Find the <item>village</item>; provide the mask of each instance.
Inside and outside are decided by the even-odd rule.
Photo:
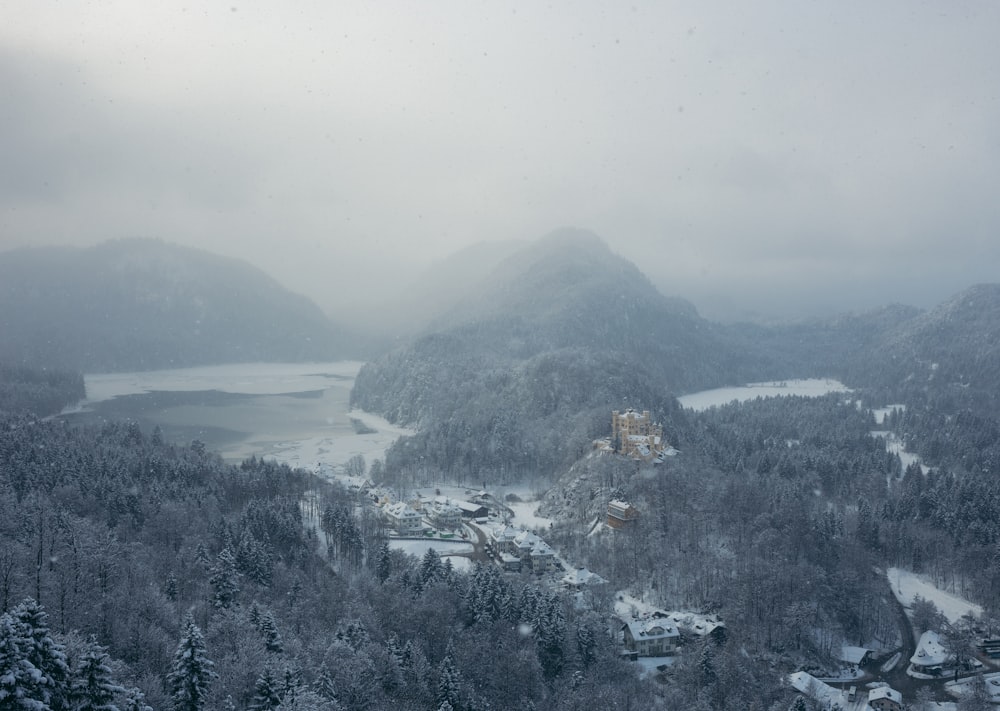
[[[510,493],[504,501],[485,489],[439,485],[399,500],[393,491],[376,486],[364,477],[337,476],[338,480],[379,512],[392,546],[418,555],[431,548],[458,569],[468,569],[476,562],[492,564],[512,575],[531,575],[543,584],[576,597],[577,603],[607,612],[623,658],[636,662],[644,674],[654,674],[671,666],[686,646],[705,638],[723,642],[728,631],[720,616],[691,610],[669,611],[652,606],[624,591],[613,591],[611,583],[599,574],[567,561],[543,538],[548,521],[533,515],[520,498]],[[991,703],[1000,705],[1000,672],[988,672],[1000,657],[1000,639],[980,639],[977,657],[959,662],[945,649],[938,630],[928,630],[897,652],[844,645],[839,656],[840,671],[832,676],[815,676],[802,670],[788,676],[788,685],[826,711],[902,711],[908,707],[901,689],[912,692],[915,682],[943,690],[956,700],[973,693],[973,683],[982,680]],[[649,411],[612,411],[611,436],[593,442],[596,454],[623,457],[654,466],[680,453],[666,442],[661,426],[653,422]],[[601,525],[611,535],[632,525],[642,514],[631,502],[615,498],[607,500]],[[953,607],[948,596],[925,583],[914,582],[923,594],[934,597],[947,612]],[[904,591],[898,578],[893,591],[908,616],[917,593]],[[935,701],[933,708],[948,711],[958,708],[954,701]],[[969,617],[976,606],[958,599],[956,608]]]

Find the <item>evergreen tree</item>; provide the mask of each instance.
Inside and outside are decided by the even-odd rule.
[[[254,695],[248,708],[252,711],[272,711],[280,706],[282,702],[282,696],[279,683],[270,669],[265,669],[261,676],[256,680],[254,688]]]
[[[74,672],[70,688],[71,707],[76,711],[119,711],[119,707],[113,703],[117,695],[125,694],[125,689],[113,680],[106,650],[92,638],[88,642],[87,648]]]
[[[35,668],[24,657],[22,648],[23,641],[19,638],[12,616],[3,613],[0,617],[0,708],[7,709],[43,710],[47,708],[44,702],[39,698],[42,690],[38,687],[42,677]]]
[[[283,652],[283,643],[272,613],[268,609],[260,619],[259,629],[264,638],[265,649],[270,652],[279,653]]]
[[[180,641],[174,655],[172,666],[166,677],[174,711],[200,711],[205,707],[208,685],[217,676],[213,670],[214,663],[208,659],[201,631],[193,621],[193,617],[189,614],[186,619],[184,635]]]
[[[389,545],[387,541],[382,541],[377,552],[376,563],[376,575],[380,583],[384,584],[391,573],[391,553]]]
[[[37,679],[38,699],[55,711],[65,707],[65,693],[68,687],[70,674],[63,646],[55,642],[51,636],[45,611],[35,600],[28,598],[21,603],[12,611],[15,633],[19,638],[23,657],[38,673]]]
[[[220,552],[216,562],[211,571],[209,582],[213,590],[212,604],[217,608],[228,609],[234,602],[239,589],[237,582],[238,573],[234,557],[230,549],[226,547]]]
[[[454,665],[451,654],[449,652],[442,661],[438,674],[437,699],[439,706],[449,703],[451,708],[456,710],[460,709],[460,676]]]

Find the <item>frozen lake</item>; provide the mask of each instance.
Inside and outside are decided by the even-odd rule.
[[[60,417],[76,423],[99,423],[106,420],[135,420],[146,433],[159,426],[167,440],[183,445],[197,439],[232,463],[256,455],[312,470],[320,463],[339,465],[359,453],[369,462],[384,457],[385,449],[401,435],[413,434],[377,416],[349,409],[349,393],[362,363],[356,360],[323,363],[265,363],[225,365],[143,372],[84,375],[88,399]],[[352,420],[358,420],[374,432],[359,434]]]
[[[835,392],[850,392],[849,388],[836,380],[824,378],[815,378],[811,379],[799,379],[765,382],[707,390],[682,396],[677,399],[683,407],[697,411],[705,410],[712,407],[725,405],[735,401],[742,402],[760,398],[787,396],[797,396],[816,397]]]

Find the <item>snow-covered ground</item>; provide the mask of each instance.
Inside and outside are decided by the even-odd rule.
[[[954,623],[967,613],[971,613],[978,618],[982,613],[982,607],[953,594],[938,588],[921,576],[899,568],[889,568],[886,573],[894,595],[905,607],[910,607],[917,596],[932,601],[949,622]]]
[[[924,474],[927,474],[930,468],[923,464],[918,456],[905,450],[903,442],[892,432],[885,430],[875,430],[868,433],[874,437],[884,439],[886,449],[888,453],[897,454],[900,458],[901,464],[904,471],[912,464],[919,464]]]
[[[786,396],[798,396],[817,397],[833,392],[851,392],[848,388],[837,380],[817,378],[751,383],[744,386],[728,387],[696,392],[679,397],[678,400],[683,407],[697,411],[705,410],[715,406],[725,405],[735,401],[742,402],[759,398]]]

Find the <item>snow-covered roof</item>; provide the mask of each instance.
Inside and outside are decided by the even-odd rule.
[[[469,513],[475,513],[485,508],[482,505],[460,500],[443,497],[438,496],[433,499],[435,503],[439,502],[448,504],[459,508],[461,511]]]
[[[888,686],[881,686],[870,690],[868,696],[869,704],[880,699],[887,699],[902,705],[902,694]]]
[[[623,510],[627,510],[631,505],[630,503],[624,501],[618,500],[610,500],[608,504],[609,508],[614,508]]]
[[[948,660],[948,655],[940,641],[939,635],[936,631],[928,630],[923,633],[919,639],[915,653],[910,659],[911,663],[917,666],[926,667],[931,667],[943,665]]]
[[[860,665],[870,650],[861,647],[846,645],[842,645],[839,657],[840,660],[851,664]]]
[[[842,709],[847,707],[847,692],[827,685],[806,672],[796,672],[789,675],[789,682],[793,688],[817,701],[826,708],[831,708],[838,703]]]
[[[528,531],[521,531],[514,539],[514,543],[519,549],[529,551],[531,555],[535,556],[548,555],[554,555],[554,552],[548,544],[535,533]]]
[[[561,579],[564,584],[576,587],[584,585],[599,585],[608,582],[599,575],[581,567],[569,572]]]
[[[658,619],[646,619],[644,620],[633,620],[624,624],[629,630],[633,639],[665,639],[679,637],[680,633],[676,626],[670,625]]]
[[[404,502],[398,502],[393,504],[389,504],[383,507],[383,511],[389,516],[396,518],[420,518],[420,514],[414,510],[407,504]]]
[[[435,499],[431,504],[432,510],[439,515],[444,514],[449,514],[460,515],[463,510],[449,501],[442,501]]]

